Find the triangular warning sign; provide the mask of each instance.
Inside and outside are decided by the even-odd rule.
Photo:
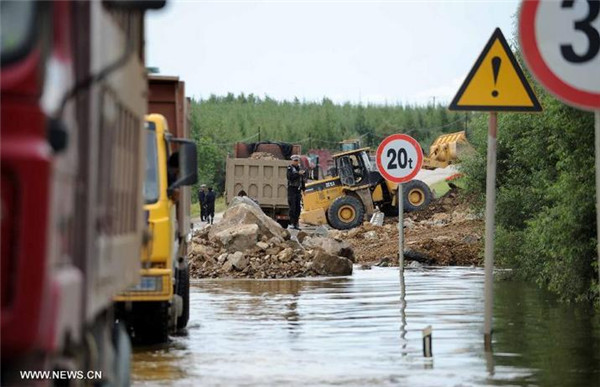
[[[467,77],[449,106],[449,110],[474,111],[517,111],[524,112],[541,111],[542,107],[534,94],[501,31],[498,27],[486,45]]]

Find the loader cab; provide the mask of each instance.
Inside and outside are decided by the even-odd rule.
[[[342,184],[351,187],[369,184],[370,171],[373,169],[367,152],[368,148],[364,148],[338,154],[334,156],[335,169]]]

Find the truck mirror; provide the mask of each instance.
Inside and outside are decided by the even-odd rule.
[[[178,161],[179,169],[176,182],[175,180],[167,189],[169,197],[175,189],[181,186],[189,186],[194,184],[198,181],[197,174],[197,149],[196,145],[193,141],[185,139],[177,139],[171,138],[168,142],[179,143],[178,156]]]
[[[180,185],[185,186],[189,186],[194,184],[198,181],[197,174],[197,149],[196,145],[193,141],[189,141],[181,144],[179,151],[180,162],[181,170],[180,174],[181,178],[181,182]]]

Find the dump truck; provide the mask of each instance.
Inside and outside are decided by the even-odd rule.
[[[22,371],[58,371],[81,372],[80,383],[122,386],[129,384],[131,345],[124,328],[114,322],[113,295],[138,281],[145,228],[142,191],[146,148],[144,125],[147,88],[144,58],[144,17],[146,9],[163,7],[164,1],[122,2],[116,1],[66,2],[1,1],[0,5],[2,41],[0,87],[1,91],[0,156],[2,182],[1,231],[1,325],[2,385],[24,384]],[[37,385],[54,385],[57,380],[29,380]]]
[[[262,142],[260,143],[236,143],[234,147],[234,157],[226,159],[226,176],[225,191],[226,203],[229,204],[242,191],[257,201],[264,212],[285,227],[289,224],[289,209],[287,197],[287,182],[286,167],[291,164],[290,157],[295,154],[300,155],[302,146],[285,143]],[[308,159],[305,155],[301,160],[301,168],[306,169],[311,168]],[[262,158],[253,158],[252,155],[257,153],[265,153],[274,157]]]
[[[191,238],[190,217],[190,186],[197,182],[197,155],[196,144],[190,140],[187,116],[187,101],[185,97],[185,84],[177,77],[157,76],[151,75],[149,79],[149,110],[151,114],[146,117],[147,154],[144,185],[145,210],[152,244],[140,254],[140,282],[115,297],[116,307],[116,320],[125,322],[134,344],[151,344],[167,342],[169,334],[185,328],[189,319],[189,270],[187,258],[188,242]]]
[[[369,147],[340,153],[333,156],[334,165],[333,170],[333,176],[307,184],[303,197],[303,207],[300,218],[302,222],[314,225],[328,224],[334,228],[342,230],[353,228],[362,224],[365,216],[370,217],[377,208],[390,215],[397,214],[398,202],[397,192],[398,185],[383,178],[380,173],[373,168],[369,155]],[[422,210],[428,205],[432,198],[432,192],[426,184],[416,178],[403,185],[403,202],[405,211],[409,212]]]

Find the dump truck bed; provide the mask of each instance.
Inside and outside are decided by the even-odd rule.
[[[243,189],[249,197],[257,200],[262,208],[276,208],[287,209],[288,205],[287,198],[287,184],[286,169],[290,162],[289,160],[267,160],[244,158],[228,158],[226,164],[226,201],[228,205],[238,193]]]

